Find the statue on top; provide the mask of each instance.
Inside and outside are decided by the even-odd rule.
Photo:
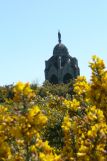
[[[58,33],[58,42],[61,43],[61,34],[59,30]]]

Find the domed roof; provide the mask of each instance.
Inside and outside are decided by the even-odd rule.
[[[58,41],[59,43],[54,47],[53,51],[53,55],[55,56],[59,55],[57,56],[68,55],[69,55],[67,47],[63,44],[61,42],[61,34],[62,33],[58,32]]]
[[[54,57],[56,55],[61,55],[59,56],[64,55],[68,55],[69,54],[68,51],[67,47],[63,44],[61,43],[59,43],[54,47],[53,52]]]

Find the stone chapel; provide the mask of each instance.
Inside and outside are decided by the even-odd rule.
[[[71,56],[70,55],[67,48],[64,44],[61,43],[61,34],[62,33],[58,32],[58,44],[54,47],[53,52],[53,56],[52,56],[46,61],[45,62],[45,80],[48,80],[50,83],[55,84],[63,83],[67,83],[71,80],[75,79],[79,74],[80,76],[80,70],[78,66],[78,62],[76,58]]]

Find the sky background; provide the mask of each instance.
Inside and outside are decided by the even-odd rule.
[[[0,85],[4,85],[18,82],[19,81],[43,84],[45,79],[44,74],[45,64],[45,60],[49,59],[52,55],[54,46],[58,43],[57,33],[59,28],[62,36],[62,43],[64,43],[68,49],[69,52],[72,57],[77,57],[81,75],[85,75],[88,81],[90,78],[91,72],[88,66],[89,61],[91,61],[91,57],[95,54],[103,59],[104,59],[106,66],[107,64],[107,0],[0,0]]]

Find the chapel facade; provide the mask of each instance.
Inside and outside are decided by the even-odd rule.
[[[55,84],[63,83],[67,83],[71,80],[75,79],[79,74],[80,76],[80,70],[78,66],[78,62],[76,58],[71,56],[70,55],[67,48],[63,43],[62,45],[61,38],[61,34],[62,33],[58,32],[58,44],[54,47],[53,52],[53,56],[52,56],[46,61],[45,62],[45,80],[48,80],[50,83]]]

